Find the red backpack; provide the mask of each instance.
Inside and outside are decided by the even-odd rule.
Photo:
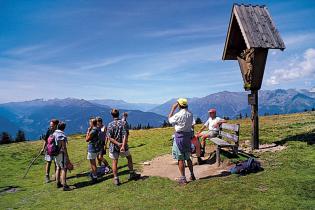
[[[47,154],[51,156],[57,156],[59,154],[60,150],[59,145],[58,145],[54,135],[52,134],[48,137],[47,142]]]

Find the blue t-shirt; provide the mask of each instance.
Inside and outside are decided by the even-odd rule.
[[[89,134],[90,136],[90,140],[88,144],[88,152],[92,153],[96,153],[100,151],[100,148],[96,146],[97,142],[99,138],[98,136],[99,132],[97,128],[95,127],[93,127],[90,132]]]

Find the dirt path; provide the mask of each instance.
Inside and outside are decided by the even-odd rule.
[[[143,162],[144,167],[141,173],[144,176],[156,176],[168,178],[172,180],[176,180],[179,176],[179,172],[177,164],[177,161],[173,159],[171,154],[159,156],[150,161]],[[228,169],[231,167],[227,165],[229,164],[224,163],[219,167],[216,166],[215,161],[215,157],[212,153],[214,149],[209,147],[207,149],[208,153],[206,153],[207,159],[211,154],[211,158],[207,160],[205,164],[201,165],[197,165],[197,159],[193,157],[194,171],[195,175],[197,179],[216,177],[229,175]],[[188,167],[186,167],[186,177],[189,178],[190,174]]]

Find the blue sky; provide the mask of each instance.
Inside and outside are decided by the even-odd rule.
[[[171,98],[182,97],[199,97],[224,90],[233,91],[243,91],[243,83],[237,61],[222,61],[221,59],[233,1],[126,1],[67,1],[63,0],[45,1],[19,1],[9,0],[0,2],[0,102],[20,101],[38,98],[62,98],[71,97],[89,99],[121,99],[131,102],[161,103]],[[266,4],[287,47],[286,51],[271,50],[268,57],[262,89],[288,88],[311,89],[315,87],[315,1],[251,1],[245,3]]]

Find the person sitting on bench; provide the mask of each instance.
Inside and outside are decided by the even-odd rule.
[[[203,157],[205,152],[206,139],[209,138],[213,138],[217,136],[219,132],[219,128],[222,123],[226,123],[226,120],[222,119],[221,118],[216,116],[216,109],[213,108],[208,111],[209,115],[209,118],[205,123],[197,134],[197,136],[201,137],[202,138],[201,145],[201,157]],[[207,131],[203,131],[207,128],[210,129]]]

